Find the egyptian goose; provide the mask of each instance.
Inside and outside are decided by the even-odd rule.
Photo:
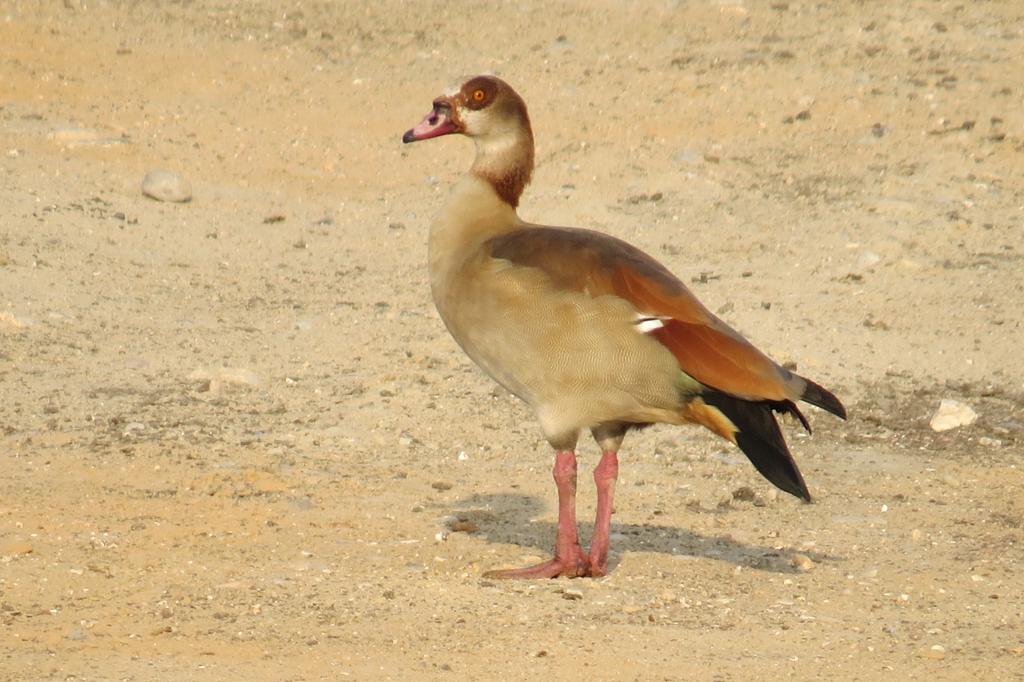
[[[846,419],[841,401],[823,387],[776,364],[702,305],[683,283],[657,261],[624,241],[592,230],[535,225],[523,221],[515,211],[534,168],[534,140],[525,102],[509,85],[494,76],[477,76],[435,99],[428,116],[402,136],[405,143],[458,133],[474,139],[477,154],[469,173],[458,181],[444,209],[432,224],[428,245],[431,291],[440,316],[459,345],[490,376],[534,409],[546,439],[555,450],[554,474],[559,508],[555,558],[531,567],[488,572],[490,578],[521,578],[601,576],[606,574],[614,488],[618,469],[617,452],[628,430],[656,423],[699,423],[739,447],[763,476],[781,489],[808,502],[811,497],[772,412],[793,414],[809,432],[810,428],[795,403],[802,400]],[[575,503],[577,465],[574,450],[582,429],[589,429],[604,453],[593,473],[597,489],[596,519],[589,553],[581,548],[577,535]]]

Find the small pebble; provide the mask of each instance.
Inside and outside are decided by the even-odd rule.
[[[200,382],[205,390],[216,393],[229,386],[254,387],[259,384],[259,379],[255,372],[246,368],[234,367],[223,367],[218,369],[209,370],[205,369],[198,369],[189,374],[187,379],[192,382]]]
[[[439,491],[445,491],[449,490],[453,487],[452,483],[445,481],[436,481],[431,484],[432,488]]]
[[[457,519],[457,520],[452,521],[447,525],[452,532],[457,532],[474,533],[479,531],[479,527],[474,521]]]
[[[562,592],[563,598],[567,600],[583,600],[583,593],[581,589],[575,588],[565,588]]]
[[[941,660],[945,658],[946,654],[944,647],[940,645],[934,645],[934,646],[920,650],[918,653],[919,657],[934,660]]]
[[[70,126],[66,126],[55,129],[50,136],[53,141],[63,144],[73,144],[94,143],[101,139],[101,135],[97,130]]]
[[[25,542],[13,541],[0,545],[0,556],[12,556],[32,553],[34,549],[31,544]]]
[[[141,184],[141,190],[143,194],[158,201],[183,203],[192,200],[192,191],[190,183],[177,173],[160,169],[156,169],[147,173]]]
[[[809,572],[815,568],[815,564],[812,559],[805,555],[800,553],[796,553],[792,556],[791,561],[792,565],[800,572]]]
[[[32,325],[33,321],[23,317],[19,317],[8,311],[0,312],[0,328],[6,327],[14,329],[22,329]]]
[[[747,486],[743,486],[738,488],[732,492],[732,499],[739,501],[746,501],[751,502],[755,501],[757,497],[755,491],[751,488]]]
[[[864,250],[858,257],[856,263],[856,268],[859,270],[866,270],[871,268],[881,262],[881,257],[876,253],[869,250]]]
[[[977,420],[978,415],[970,406],[951,399],[943,399],[930,421],[930,426],[933,431],[941,432],[972,424]]]

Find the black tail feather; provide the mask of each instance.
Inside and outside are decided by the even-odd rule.
[[[811,380],[801,377],[806,383],[806,387],[800,399],[821,408],[845,420],[847,417],[846,409],[834,394]]]
[[[706,404],[713,406],[723,413],[736,427],[735,439],[737,444],[758,471],[768,480],[782,490],[809,502],[811,497],[803,478],[786,444],[772,410],[794,413],[806,427],[807,422],[791,402],[755,402],[743,400],[718,391],[709,389],[701,396]],[[841,408],[837,400],[818,386]]]

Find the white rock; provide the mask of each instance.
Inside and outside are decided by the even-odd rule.
[[[20,317],[9,311],[2,311],[0,314],[0,328],[22,329],[32,325],[34,321],[25,317]]]
[[[126,144],[128,139],[123,136],[109,131],[102,131],[94,129],[84,128],[72,125],[57,127],[49,136],[51,140],[69,149],[80,147],[101,146],[107,147],[117,145]]]
[[[858,257],[856,263],[856,268],[860,270],[867,270],[879,263],[883,259],[876,253],[869,250],[864,250]]]
[[[213,369],[200,368],[190,373],[187,378],[191,381],[202,381],[209,382],[209,389],[213,394],[232,386],[247,388],[256,388],[260,383],[260,379],[252,369],[236,367],[222,367]]]
[[[88,143],[94,143],[100,139],[101,135],[97,130],[72,126],[60,126],[51,133],[50,138],[54,141],[61,144]]]
[[[226,384],[231,384],[249,386],[257,386],[259,383],[259,379],[255,372],[246,368],[237,368],[225,367],[220,369],[215,378]]]
[[[930,427],[938,433],[974,423],[979,415],[969,406],[952,399],[943,399],[930,421]]]
[[[172,202],[189,202],[192,197],[192,191],[190,183],[177,173],[161,169],[155,169],[147,173],[141,184],[141,190],[143,194],[159,201]]]

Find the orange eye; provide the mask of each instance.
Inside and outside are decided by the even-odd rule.
[[[480,102],[484,100],[486,95],[482,89],[478,89],[473,92],[472,96],[475,101]]]

